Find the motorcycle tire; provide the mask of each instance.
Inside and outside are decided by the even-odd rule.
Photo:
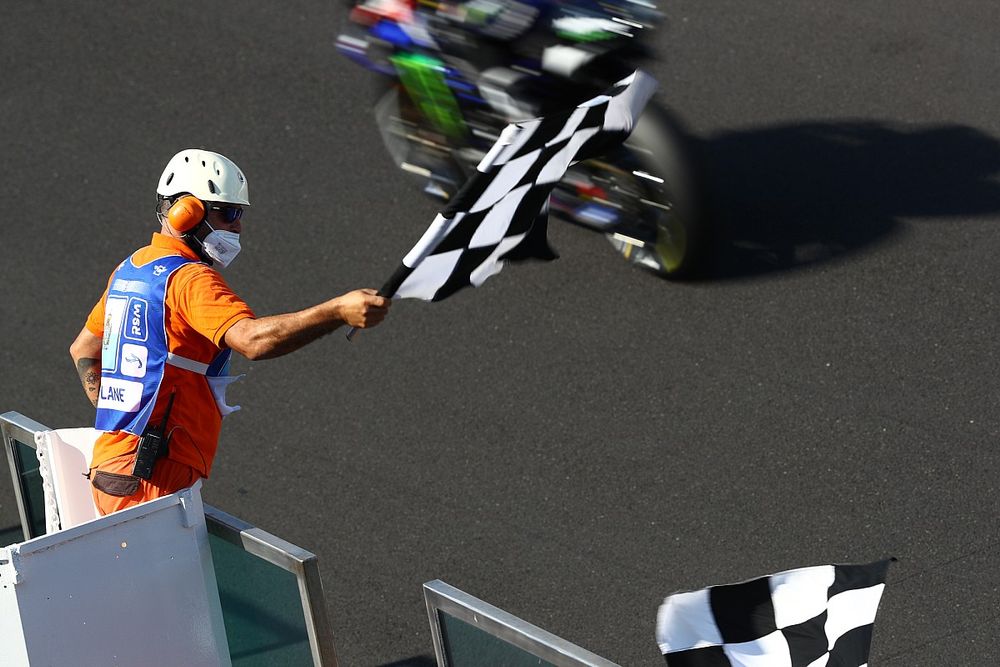
[[[661,107],[651,104],[640,118],[631,135],[622,146],[608,156],[576,164],[554,193],[553,213],[570,221],[601,229],[614,248],[633,265],[667,279],[681,279],[693,277],[703,264],[707,233],[694,164],[691,160],[687,134],[673,116]],[[581,178],[602,193],[598,200],[619,220],[612,225],[588,225],[570,212],[575,207],[563,205],[566,197],[580,196],[572,193]]]

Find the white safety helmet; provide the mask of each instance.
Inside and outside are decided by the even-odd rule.
[[[160,178],[156,193],[163,198],[168,198],[185,193],[190,194],[203,201],[220,202],[249,206],[248,186],[245,176],[236,164],[221,154],[199,149],[187,149],[179,152],[169,161]]]

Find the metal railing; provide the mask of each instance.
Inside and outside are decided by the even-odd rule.
[[[498,651],[521,651],[557,667],[620,667],[614,663],[468,594],[440,580],[434,580],[423,585],[424,596],[438,667],[476,667],[490,648],[484,646],[478,649],[474,644],[488,642]],[[455,618],[473,633],[477,630],[488,635],[480,639],[471,634],[466,634],[462,637],[449,637],[447,626]],[[456,659],[457,649],[461,649],[467,660]],[[516,664],[526,664],[522,659]]]

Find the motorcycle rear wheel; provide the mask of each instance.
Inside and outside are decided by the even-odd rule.
[[[675,120],[662,108],[650,106],[640,118],[635,129],[623,146],[603,158],[585,161],[573,166],[567,176],[553,193],[553,214],[573,222],[604,231],[609,242],[631,264],[667,279],[689,278],[701,267],[706,237],[706,230],[685,134]],[[589,182],[594,186],[586,197],[604,207],[618,219],[613,225],[590,224],[569,212],[574,209],[580,211],[580,182]],[[591,194],[598,190],[602,196],[595,200]]]

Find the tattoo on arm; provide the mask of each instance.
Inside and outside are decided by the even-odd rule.
[[[77,368],[84,390],[94,407],[97,407],[101,377],[100,364],[100,360],[91,358],[82,358],[77,361]]]

